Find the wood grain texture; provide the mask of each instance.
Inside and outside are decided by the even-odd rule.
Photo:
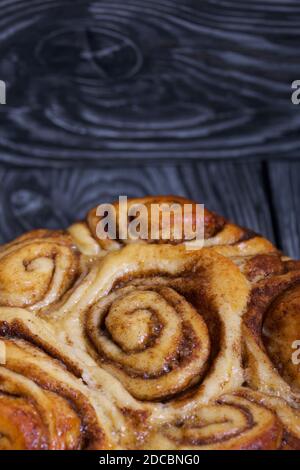
[[[298,1],[262,0],[258,1],[228,0],[0,0],[0,79],[7,81],[7,106],[0,106],[0,161],[22,165],[60,167],[125,160],[164,159],[204,159],[297,157],[300,149],[300,110],[290,101],[292,81],[300,78],[299,46],[300,40],[300,5]]]
[[[285,252],[292,257],[300,258],[300,220],[299,216],[300,198],[300,162],[271,162],[269,166],[271,196],[273,203],[273,212],[275,216],[275,230],[280,240],[280,244]]]
[[[0,79],[7,82],[7,105],[0,107],[0,241],[6,241],[25,231],[39,226],[60,227],[82,217],[88,208],[103,200],[108,201],[123,193],[132,196],[175,193],[195,198],[214,210],[272,239],[290,255],[300,256],[298,212],[299,196],[297,177],[298,163],[289,164],[283,160],[300,158],[300,108],[291,104],[291,82],[300,78],[299,46],[300,42],[300,5],[299,1],[259,0],[103,0],[0,0]],[[267,164],[281,158],[282,163]]]
[[[241,165],[225,163],[192,163],[181,165],[118,166],[118,168],[68,169],[64,170],[14,169],[0,171],[1,199],[0,233],[2,242],[7,241],[26,231],[39,227],[58,228],[66,227],[74,221],[83,218],[88,210],[99,203],[112,201],[120,195],[131,197],[139,197],[151,194],[175,194],[190,197],[206,205],[206,207],[223,214],[237,223],[251,228],[273,240],[273,231],[268,198],[264,188],[260,163]]]

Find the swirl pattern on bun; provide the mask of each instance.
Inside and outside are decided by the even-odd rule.
[[[224,395],[217,400],[205,406],[199,406],[186,414],[176,412],[158,428],[151,433],[145,446],[146,448],[175,450],[180,449],[209,450],[270,450],[277,449],[282,439],[282,425],[274,413],[261,404],[253,402],[246,397],[243,389],[232,394]]]
[[[81,330],[78,334],[80,341],[101,366],[115,376],[133,396],[142,400],[163,400],[182,392],[197,384],[205,397],[220,383],[225,389],[232,381],[236,383],[242,380],[240,368],[240,313],[246,305],[248,291],[246,283],[239,270],[226,259],[205,249],[191,254],[182,247],[161,247],[148,245],[142,248],[133,245],[105,259],[93,290],[95,296],[90,299],[91,305],[81,316]],[[70,297],[64,317],[65,330],[70,337],[77,311]],[[233,289],[237,282],[241,288],[238,293]],[[89,289],[83,296],[83,300],[90,295]],[[105,286],[111,285],[110,292]]]
[[[79,255],[69,235],[63,232],[43,230],[38,230],[20,237],[10,244],[3,246],[0,250],[0,306],[22,307],[33,310],[38,310],[48,306],[59,299],[70,287],[75,280],[79,267]]]
[[[90,392],[80,379],[80,368],[66,347],[60,347],[51,328],[43,320],[39,320],[21,309],[9,308],[0,308],[0,339],[5,346],[6,354],[5,366],[0,367],[0,449],[8,449],[73,450],[85,448],[103,448],[105,444],[105,434],[101,427],[96,405],[90,397]]]

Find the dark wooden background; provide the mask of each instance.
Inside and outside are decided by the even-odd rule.
[[[300,77],[300,1],[282,0],[0,0],[0,79],[7,82],[7,105],[0,106],[0,241],[4,242],[27,230],[42,226],[53,228],[65,226],[82,217],[91,206],[116,198],[121,194],[132,196],[175,193],[192,197],[224,215],[269,237],[291,256],[300,256],[300,224],[298,214],[300,199],[300,107],[291,104],[291,83]]]

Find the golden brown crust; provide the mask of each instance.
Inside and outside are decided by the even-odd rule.
[[[300,426],[299,367],[290,361],[289,344],[300,338],[298,307],[300,300],[300,263],[284,257],[269,241],[206,210],[204,214],[205,237],[203,249],[186,250],[185,239],[174,239],[175,229],[184,222],[173,213],[169,240],[163,239],[160,224],[154,240],[98,240],[97,235],[98,216],[95,209],[88,214],[86,222],[75,223],[67,232],[42,230],[34,231],[0,248],[0,353],[5,351],[5,358],[0,358],[0,449],[300,449]],[[129,200],[127,205],[150,204],[191,204],[186,215],[193,227],[196,215],[195,202],[171,196]]]

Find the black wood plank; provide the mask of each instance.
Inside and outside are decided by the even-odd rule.
[[[270,186],[272,191],[273,205],[273,211],[275,218],[275,227],[280,239],[280,243],[286,254],[295,258],[300,258],[300,220],[299,216],[300,198],[300,162],[269,162]]]
[[[162,165],[105,167],[101,168],[59,170],[55,169],[0,169],[0,241],[7,241],[28,230],[39,227],[62,228],[76,220],[83,218],[88,210],[99,203],[115,200],[120,195],[135,197],[152,194],[175,194],[190,197],[238,223],[249,227],[273,239],[272,222],[260,164],[208,163],[188,163],[180,165]]]
[[[109,161],[155,159],[177,159],[275,158],[279,155],[298,156],[300,145],[300,109],[291,104],[291,82],[300,78],[299,44],[300,40],[300,5],[298,1],[258,0],[125,0],[0,0],[0,79],[7,83],[7,105],[0,106],[0,161],[12,164],[62,167]]]

